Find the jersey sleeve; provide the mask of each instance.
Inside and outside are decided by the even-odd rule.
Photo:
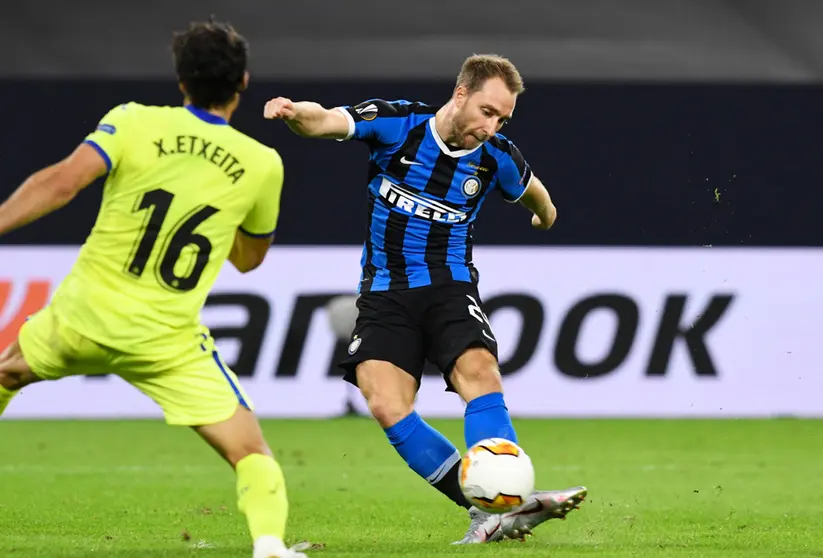
[[[526,190],[533,175],[530,167],[520,151],[512,142],[505,140],[503,145],[504,149],[499,162],[498,173],[498,182],[503,196],[505,200],[511,203],[515,203],[522,197]]]
[[[373,99],[351,106],[336,107],[346,116],[349,126],[348,134],[344,140],[354,139],[366,142],[391,145],[399,141],[404,121],[410,114],[408,101],[387,101],[379,99]]]
[[[240,227],[241,231],[248,236],[259,238],[274,236],[280,212],[280,201],[284,177],[284,172],[282,160],[277,152],[272,150],[273,161],[272,166],[264,182],[259,189],[254,203]]]
[[[112,109],[98,122],[95,130],[86,136],[83,142],[94,148],[105,161],[109,172],[116,168],[121,160],[126,146],[128,134],[126,129],[128,123],[136,109],[136,103],[126,103]]]

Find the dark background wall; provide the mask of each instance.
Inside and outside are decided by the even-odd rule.
[[[511,0],[414,0],[301,0],[297,2],[246,0],[148,0],[102,3],[97,0],[30,0],[4,2],[0,39],[14,55],[0,57],[0,74],[19,77],[30,76],[153,78],[170,71],[169,37],[193,19],[203,20],[211,14],[232,22],[250,40],[252,51],[251,69],[256,76],[282,80],[366,79],[383,80],[451,79],[463,58],[474,52],[498,52],[513,58],[529,80],[563,79],[660,80],[767,80],[777,82],[804,82],[823,78],[823,36],[820,32],[823,4],[816,0]]]
[[[125,101],[162,104],[179,104],[169,47],[172,32],[214,14],[235,24],[251,43],[252,86],[234,123],[240,129],[278,149],[285,159],[287,178],[278,242],[289,244],[359,244],[363,237],[366,151],[363,146],[296,138],[280,123],[265,122],[261,117],[264,101],[277,95],[316,100],[329,106],[375,97],[416,99],[436,104],[446,100],[462,59],[475,52],[496,52],[509,56],[522,71],[529,91],[519,101],[514,121],[504,130],[519,146],[558,202],[560,219],[550,233],[531,231],[526,212],[499,201],[486,204],[475,235],[480,244],[641,245],[823,245],[817,214],[823,206],[823,170],[819,158],[823,72],[823,1],[803,0],[508,0],[504,12],[495,0],[417,0],[304,1],[288,4],[250,0],[159,0],[106,4],[90,0],[32,0],[5,4],[0,26],[0,102],[5,109],[0,149],[3,178],[0,194],[4,198],[30,173],[68,154],[109,108]],[[38,225],[0,239],[0,243],[80,244],[93,223],[100,195],[99,186],[88,189],[72,205]]]
[[[485,206],[475,234],[480,244],[631,245],[823,245],[823,230],[817,217],[823,206],[823,165],[820,158],[823,126],[823,88],[817,85],[565,82],[532,81],[518,104],[514,119],[503,132],[517,143],[537,173],[549,187],[559,209],[558,227],[546,234],[531,230],[526,211],[498,200]],[[415,99],[438,105],[449,97],[451,81],[320,80],[275,82],[262,80],[253,82],[234,123],[237,128],[280,150],[287,168],[279,244],[358,244],[363,241],[367,149],[361,145],[298,138],[282,124],[262,119],[262,106],[272,95],[315,100],[327,106],[357,102],[371,97]],[[0,153],[4,179],[0,195],[5,198],[28,174],[68,154],[109,108],[130,100],[151,104],[176,104],[181,102],[173,79],[135,81],[97,78],[80,80],[30,79],[0,79],[0,106],[6,107]],[[3,244],[80,244],[92,225],[100,198],[100,185],[89,188],[71,205],[42,222],[0,239]]]

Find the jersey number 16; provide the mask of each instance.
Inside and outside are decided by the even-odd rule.
[[[208,238],[194,232],[199,225],[220,210],[207,205],[198,207],[186,214],[174,225],[164,241],[155,270],[159,283],[177,291],[190,291],[196,287],[208,263],[212,245]],[[145,218],[139,235],[132,249],[125,272],[135,277],[141,277],[158,240],[160,232],[174,197],[172,193],[162,189],[156,189],[144,193],[135,204],[134,212],[149,211]],[[197,249],[194,264],[182,275],[177,275],[175,267],[184,250],[188,245]]]

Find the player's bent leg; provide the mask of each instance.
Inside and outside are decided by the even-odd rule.
[[[370,411],[382,428],[391,444],[411,469],[439,491],[463,508],[470,507],[459,486],[458,477],[460,454],[451,442],[425,422],[414,410],[414,401],[418,387],[416,378],[390,362],[375,360],[367,360],[357,365],[356,372],[357,384],[368,403]]]
[[[235,469],[237,476],[238,509],[246,516],[255,548],[254,558],[289,557],[302,556],[294,550],[288,550],[283,542],[288,514],[288,503],[285,479],[281,467],[275,460],[265,440],[255,415],[242,405],[238,405],[236,412],[230,419],[214,424],[194,427],[200,436],[210,445]]]
[[[483,347],[469,347],[455,360],[454,365],[448,377],[450,385],[466,403],[464,427],[464,435],[467,448],[484,439],[495,437],[503,438],[517,443],[516,435],[503,400],[501,379],[496,358],[490,351]],[[470,525],[462,540],[454,544],[472,544],[494,542],[507,538],[503,528],[502,516],[489,514],[471,506],[469,510]]]

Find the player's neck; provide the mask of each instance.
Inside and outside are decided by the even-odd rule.
[[[452,144],[455,138],[452,137],[453,130],[451,124],[451,116],[454,109],[451,101],[450,101],[438,110],[435,115],[435,129],[441,140],[447,144]]]
[[[218,107],[214,107],[207,109],[200,109],[210,114],[221,118],[227,122],[229,122],[237,106],[237,102],[232,102],[227,105]],[[185,106],[191,105],[190,101],[187,97],[184,101]]]
[[[213,108],[206,111],[211,114],[219,117],[224,119],[227,123],[230,121],[234,111],[234,109],[222,108]]]

